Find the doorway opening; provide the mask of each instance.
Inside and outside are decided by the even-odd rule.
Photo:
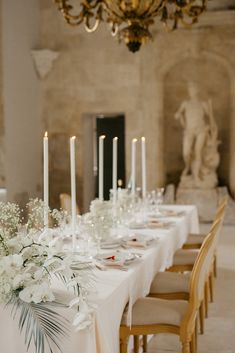
[[[121,186],[125,187],[126,172],[125,171],[125,115],[122,113],[114,113],[110,114],[106,113],[100,114],[84,114],[83,122],[84,132],[84,143],[83,143],[85,154],[84,152],[83,184],[83,208],[84,212],[88,211],[89,207],[91,201],[98,196],[98,177],[99,173],[98,166],[99,143],[98,143],[100,134],[106,136],[104,143],[104,200],[108,200],[112,186],[112,141],[114,137],[118,137],[118,173],[117,178]]]

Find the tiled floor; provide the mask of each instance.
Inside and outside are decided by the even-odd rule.
[[[198,335],[199,342],[198,353],[235,353],[235,227],[224,226],[218,250],[218,263],[219,269],[218,278],[215,284],[215,301],[209,307],[209,317],[205,323],[205,335]],[[159,334],[152,339],[148,347],[148,353],[178,353],[182,351],[177,336],[164,334]]]

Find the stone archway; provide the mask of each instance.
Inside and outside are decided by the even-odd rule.
[[[162,114],[163,118],[162,131],[164,135],[164,143],[162,147],[162,158],[164,161],[164,177],[166,183],[171,182],[177,183],[183,165],[181,149],[182,133],[180,126],[174,120],[173,115],[181,101],[187,97],[186,84],[189,80],[195,80],[199,83],[202,98],[206,99],[211,98],[214,106],[214,112],[219,128],[220,134],[220,138],[223,142],[220,147],[220,153],[222,157],[222,161],[218,170],[221,185],[228,185],[231,191],[235,192],[235,157],[231,153],[235,148],[235,142],[233,136],[235,129],[235,103],[232,97],[235,91],[235,71],[225,58],[212,52],[204,51],[199,54],[175,55],[173,60],[168,62],[161,70],[160,78],[162,93]]]

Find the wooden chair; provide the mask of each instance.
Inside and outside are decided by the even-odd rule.
[[[189,292],[190,272],[183,273],[164,271],[166,272],[159,272],[155,277],[152,283],[150,290],[149,296],[152,297],[165,299],[172,300],[178,300],[180,299],[185,300],[189,300]],[[205,303],[202,299],[199,310],[200,326],[200,330],[203,335],[204,332]],[[212,226],[210,230],[209,234],[214,232],[215,227],[219,232],[220,224],[222,221],[222,215],[221,218],[216,221]]]
[[[203,233],[199,234],[190,233],[186,242],[183,246],[183,249],[195,249],[200,248],[207,234]],[[222,210],[226,206],[228,201],[228,197],[226,195],[221,201],[218,207],[216,212],[215,219],[216,220]]]
[[[200,248],[206,235],[197,235],[195,233],[194,238],[197,236],[199,237],[199,239],[198,243],[191,243],[190,246],[186,245],[184,245],[182,249],[180,249],[175,253],[173,261],[173,265],[167,270],[173,272],[178,272],[191,271],[198,254]],[[217,222],[217,220],[222,218],[222,221],[223,221],[225,210],[227,203],[227,198],[224,198],[218,208],[216,214],[215,219],[212,226]],[[217,265],[216,255],[216,251],[215,250],[214,259],[214,264],[213,262],[214,268],[214,275],[216,275],[217,271],[216,269]],[[202,243],[200,242],[202,239]]]
[[[207,234],[202,234],[204,233],[198,234],[190,233],[186,242],[183,246],[183,249],[199,249],[201,246]],[[216,220],[219,216],[221,212],[224,212],[221,210],[225,210],[226,206],[227,206],[228,198],[227,196],[224,196],[219,205],[216,212],[215,219]],[[216,278],[217,274],[217,257],[215,252],[214,265],[214,275]]]
[[[210,265],[213,258],[213,253],[214,249],[212,245],[215,238],[215,233],[218,231],[216,227],[208,235],[205,240],[199,253],[190,276],[189,289],[189,297],[188,301],[180,300],[168,300],[148,297],[137,300],[132,309],[132,326],[127,326],[127,310],[125,310],[123,316],[120,328],[120,353],[127,353],[127,347],[129,336],[133,335],[137,337],[134,340],[134,352],[138,351],[139,340],[137,336],[161,333],[171,333],[179,335],[180,340],[182,344],[182,353],[195,353],[197,350],[197,316],[200,304],[204,296],[204,287],[209,270]]]
[[[198,253],[200,249],[199,248],[195,249],[181,249],[176,252],[174,256],[173,265],[166,271],[176,272],[180,272],[191,271],[195,262]],[[204,298],[205,296],[204,307],[205,317],[208,317],[209,299],[213,302],[214,296],[214,278],[217,272],[216,268],[217,268],[216,246],[214,250],[213,263],[210,274],[207,281],[205,285],[205,293]],[[212,226],[216,223],[218,219],[221,219],[220,228],[222,227],[223,220],[224,218],[225,210],[227,203],[227,197],[222,200],[222,201],[217,210],[215,219]],[[217,245],[219,237],[220,231],[218,233],[216,245]],[[203,331],[203,329],[200,330]]]
[[[60,205],[61,209],[62,209],[68,212],[68,214],[71,214],[71,196],[69,194],[65,193],[61,193],[59,197],[60,199]],[[77,213],[78,214],[80,214],[80,211],[78,205],[76,205]]]

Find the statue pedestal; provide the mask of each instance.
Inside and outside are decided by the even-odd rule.
[[[183,188],[179,187],[177,190],[176,197],[176,203],[179,204],[192,204],[197,206],[200,222],[210,222],[214,220],[214,218],[216,211],[218,203],[218,197],[217,188],[209,189],[197,189]]]
[[[218,205],[225,195],[228,197],[228,202],[225,213],[224,224],[231,225],[235,225],[235,202],[229,194],[227,187],[219,187],[211,189],[200,189],[190,188],[192,189],[186,188],[178,187],[176,194],[176,204],[192,204],[197,206],[200,222],[205,223],[213,221],[215,216],[216,210]]]

